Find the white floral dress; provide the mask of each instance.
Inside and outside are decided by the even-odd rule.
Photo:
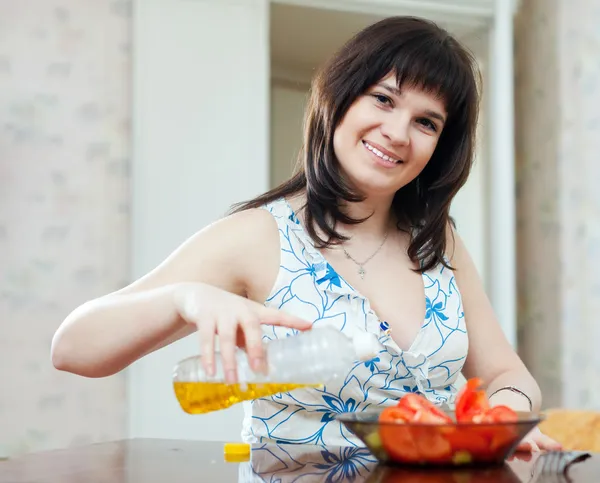
[[[246,402],[242,436],[245,441],[252,443],[270,442],[346,446],[362,446],[361,442],[339,422],[334,419],[337,414],[393,405],[407,392],[419,392],[436,404],[452,404],[456,393],[454,385],[467,356],[468,341],[461,298],[452,270],[440,266],[423,274],[426,310],[425,319],[417,336],[408,350],[402,351],[390,336],[387,323],[379,319],[367,300],[339,275],[316,248],[286,200],[281,199],[265,206],[277,222],[280,236],[280,269],[273,289],[265,305],[277,308],[313,322],[313,328],[329,325],[349,334],[360,329],[376,334],[384,349],[370,361],[356,362],[342,381],[318,389],[308,388]],[[295,333],[292,328],[263,326],[264,341],[286,337]]]

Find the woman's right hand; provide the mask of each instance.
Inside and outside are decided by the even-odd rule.
[[[266,364],[261,325],[283,326],[299,330],[307,330],[311,328],[311,323],[277,309],[269,308],[248,299],[207,284],[199,283],[181,284],[175,291],[174,302],[181,317],[188,323],[196,326],[201,340],[201,359],[205,372],[210,376],[215,375],[215,335],[219,335],[219,345],[226,382],[235,383],[237,379],[236,347],[245,347],[253,371],[266,371]]]

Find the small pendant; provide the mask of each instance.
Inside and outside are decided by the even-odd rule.
[[[363,278],[364,280],[364,276],[366,272],[362,266],[361,265],[358,271],[358,273],[362,280]]]

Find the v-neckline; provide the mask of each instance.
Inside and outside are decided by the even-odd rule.
[[[288,218],[292,217],[291,219],[296,225],[300,227],[300,232],[295,231],[296,235],[301,235],[302,242],[306,245],[308,244],[313,251],[313,255],[320,263],[325,264],[331,268],[339,278],[351,291],[355,296],[363,300],[365,304],[366,313],[374,316],[377,320],[379,325],[387,322],[380,318],[371,305],[370,300],[351,284],[340,274],[323,254],[316,248],[312,239],[306,230],[300,218],[285,197],[281,199],[289,214]],[[402,353],[414,353],[417,345],[420,341],[422,337],[428,321],[427,316],[427,283],[426,278],[429,272],[421,272],[421,278],[423,290],[423,304],[425,311],[423,320],[415,337],[411,343],[408,349],[402,349],[389,333],[388,337],[395,347]]]

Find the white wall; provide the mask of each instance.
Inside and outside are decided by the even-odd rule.
[[[0,107],[2,128],[0,143],[0,457],[120,439],[126,436],[125,379],[121,374],[95,381],[56,370],[50,362],[50,342],[60,323],[73,309],[87,300],[120,288],[129,274],[129,195],[130,53],[128,49],[131,31],[128,0],[117,2],[83,2],[79,0],[32,0],[24,1],[0,1]]]
[[[233,202],[253,196],[268,188],[269,59],[268,32],[268,12],[266,0],[209,0],[203,1],[139,0],[135,7],[134,69],[133,158],[132,181],[133,192],[132,239],[133,276],[137,278],[158,264],[187,237],[222,215]],[[128,390],[130,413],[129,428],[131,437],[149,437],[218,440],[236,440],[240,437],[241,407],[204,416],[189,416],[181,410],[174,396],[171,380],[173,365],[182,358],[199,352],[198,342],[193,335],[136,362],[129,370]]]
[[[271,85],[271,165],[270,169],[271,175],[271,185],[275,186],[289,178],[295,165],[298,153],[301,147],[303,117],[309,89],[303,89],[300,83],[293,84],[280,81],[273,81]]]
[[[486,164],[487,160],[483,152],[479,152],[477,156],[469,179],[454,199],[451,209],[451,214],[457,223],[457,231],[464,242],[478,270],[484,284],[488,275],[486,243],[487,235],[487,218],[486,213],[488,200],[485,189],[486,183]],[[483,139],[481,145],[485,145]]]

